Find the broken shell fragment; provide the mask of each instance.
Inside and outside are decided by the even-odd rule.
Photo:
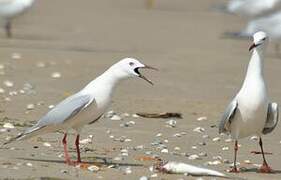
[[[5,123],[3,126],[4,128],[9,129],[14,129],[15,127],[13,124],[9,123]]]

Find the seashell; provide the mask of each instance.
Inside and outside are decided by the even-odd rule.
[[[225,138],[225,142],[232,142],[232,139],[230,138],[226,139]]]
[[[51,147],[51,144],[47,142],[44,142],[43,145],[47,147]]]
[[[148,180],[150,179],[146,176],[143,176],[138,179],[140,180]]]
[[[157,137],[161,137],[162,135],[162,133],[159,133],[155,136]]]
[[[127,167],[126,169],[125,167],[125,174],[131,174],[132,172],[131,167]]]
[[[27,110],[33,110],[35,107],[35,105],[33,104],[28,104],[26,107]]]
[[[27,165],[25,166],[32,167],[33,165],[33,164],[29,162],[25,164]]]
[[[177,122],[175,122],[177,121],[172,119],[167,121],[166,122],[167,126],[170,127],[175,127]]]
[[[3,82],[6,87],[13,87],[14,85],[14,83],[13,82],[9,80],[6,80]]]
[[[132,114],[132,117],[135,118],[139,118],[140,116],[136,114]]]
[[[92,165],[87,168],[87,169],[92,172],[96,172],[100,170],[100,168],[98,166]]]
[[[229,147],[225,146],[223,147],[222,148],[223,151],[228,151],[229,149]]]
[[[6,91],[2,88],[0,88],[0,94],[6,93],[4,92]]]
[[[244,163],[249,164],[251,164],[251,161],[249,160],[244,160]]]
[[[13,53],[11,56],[12,59],[14,60],[18,60],[22,58],[21,54],[19,53]]]
[[[200,159],[200,158],[197,154],[193,154],[188,157],[189,160],[193,160]]]
[[[213,161],[210,161],[206,164],[211,165],[217,165],[221,164],[221,161],[217,160]]]
[[[88,138],[87,138],[80,140],[79,143],[82,144],[87,144],[92,142],[92,139]]]
[[[220,137],[216,137],[212,139],[213,142],[217,142],[220,141]]]
[[[53,72],[51,75],[52,78],[60,78],[61,77],[61,73],[57,72]]]
[[[196,128],[192,130],[195,132],[201,133],[205,132],[205,129],[201,127],[196,127]]]
[[[55,107],[54,105],[49,105],[48,108],[51,109]]]
[[[113,115],[110,119],[115,121],[116,119],[116,121],[121,120],[123,119],[121,117],[117,115]]]
[[[202,121],[207,120],[207,117],[206,116],[202,116],[202,117],[197,118],[197,121]]]
[[[168,153],[169,152],[168,149],[163,149],[162,148],[161,153]]]
[[[5,123],[3,126],[4,128],[9,129],[14,129],[15,127],[13,124],[9,123]]]
[[[250,140],[255,141],[257,141],[259,139],[258,136],[252,136],[250,139]]]
[[[42,68],[46,67],[46,64],[43,62],[37,62],[36,65],[38,68]]]

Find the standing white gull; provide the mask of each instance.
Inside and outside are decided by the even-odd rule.
[[[244,17],[249,18],[253,18],[259,16],[260,16],[274,12],[280,10],[281,0],[229,0],[229,1],[226,6],[219,8],[225,12],[238,15]]]
[[[21,140],[30,138],[39,135],[59,130],[63,130],[64,134],[63,143],[64,147],[65,159],[66,163],[70,165],[75,163],[71,161],[67,149],[67,132],[70,128],[76,130],[77,134],[76,140],[75,142],[77,154],[77,163],[81,162],[79,146],[79,135],[82,127],[87,124],[91,124],[95,122],[103,115],[110,104],[113,92],[116,86],[121,80],[126,79],[132,77],[139,77],[147,81],[151,84],[153,83],[140,73],[139,69],[156,69],[150,66],[142,64],[138,60],[131,58],[126,58],[113,65],[106,71],[101,75],[91,82],[85,87],[77,93],[67,98],[61,102],[57,105],[44,116],[32,127],[27,130],[4,144],[7,144],[16,140]]]
[[[11,37],[12,36],[11,29],[11,21],[16,17],[24,13],[28,9],[31,7],[34,1],[35,0],[0,0],[0,16],[5,22],[5,28],[7,37]]]
[[[242,87],[238,93],[231,102],[226,109],[220,122],[219,129],[219,133],[230,133],[235,142],[234,166],[231,172],[239,172],[236,165],[236,159],[238,147],[238,139],[250,136],[251,135],[259,135],[259,143],[263,159],[263,164],[260,168],[260,172],[268,173],[272,171],[267,162],[265,158],[261,136],[264,134],[267,134],[273,131],[276,126],[278,122],[278,107],[277,103],[270,103],[268,98],[266,85],[263,76],[263,70],[264,50],[267,42],[267,38],[266,33],[260,31],[253,35],[253,44],[249,50],[253,50],[251,59],[249,63],[246,76]]]

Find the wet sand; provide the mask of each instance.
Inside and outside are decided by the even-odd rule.
[[[93,142],[82,147],[82,159],[91,163],[100,162],[96,157],[108,158],[109,163],[102,166],[101,171],[94,172],[64,165],[62,156],[63,150],[61,142],[62,134],[52,133],[30,141],[19,142],[0,149],[0,178],[29,179],[43,177],[50,177],[60,179],[91,179],[95,178],[112,179],[137,179],[144,175],[149,177],[155,172],[150,172],[148,167],[152,165],[153,161],[139,161],[137,157],[144,156],[147,151],[157,154],[164,160],[175,160],[202,166],[209,161],[214,161],[213,156],[219,156],[232,162],[233,154],[233,143],[224,142],[227,137],[218,135],[218,129],[212,126],[217,124],[222,112],[233,96],[239,89],[243,80],[250,55],[248,51],[250,40],[237,40],[222,38],[224,31],[233,31],[241,29],[245,22],[240,18],[212,11],[210,7],[218,1],[206,0],[191,1],[177,0],[157,0],[152,9],[147,9],[145,0],[86,0],[82,1],[72,0],[38,0],[30,11],[14,22],[14,39],[6,39],[4,32],[0,30],[0,63],[5,65],[4,74],[0,76],[1,83],[7,80],[14,81],[14,86],[9,88],[1,84],[6,93],[1,95],[1,124],[8,122],[21,125],[7,132],[1,132],[0,137],[2,144],[7,136],[13,136],[32,124],[48,111],[48,106],[57,103],[70,94],[76,92],[101,73],[112,64],[125,57],[135,57],[146,63],[159,68],[160,72],[144,72],[156,84],[152,86],[141,80],[135,79],[123,82],[117,89],[110,109],[120,114],[125,113],[133,114],[137,112],[181,112],[184,118],[178,120],[175,128],[166,127],[165,119],[151,119],[127,117],[120,121],[115,121],[105,118],[90,126],[85,126],[81,135],[83,139],[90,135],[94,135]],[[259,149],[258,143],[247,138],[240,141],[241,147],[237,158],[241,165],[251,170],[234,176],[250,179],[281,179],[280,125],[274,132],[264,137],[265,150],[274,153],[266,157],[273,168],[278,171],[274,174],[257,174],[253,164],[245,164],[243,160],[248,160],[259,165],[262,161],[261,155],[251,155],[250,151]],[[272,45],[268,47],[265,65],[265,73],[271,99],[281,103],[281,84],[279,79],[281,60],[275,56]],[[180,147],[179,153],[197,154],[205,151],[208,155],[199,160],[190,160],[186,157],[172,154],[175,147]],[[21,90],[26,83],[32,84],[33,93],[10,96],[8,92]],[[169,141],[165,143],[170,153],[161,153],[159,149],[151,145],[156,139]],[[158,177],[151,179],[197,179],[181,175],[170,175],[157,173]],[[122,148],[128,148],[129,156],[120,161],[110,160],[119,155]],[[223,172],[228,168],[228,163],[206,167]],[[133,141],[129,142],[114,141],[110,134],[116,138],[125,136]],[[120,124],[135,120],[135,125],[120,128]],[[199,126],[205,128],[205,132],[201,134],[192,130]],[[54,79],[50,76],[54,72],[61,72],[61,78]],[[37,104],[34,109],[27,112],[26,107],[30,103]],[[106,168],[111,162],[120,164],[118,168]],[[123,170],[128,166],[132,167],[132,174],[125,174]],[[181,132],[188,133],[180,138],[172,135]],[[143,145],[144,149],[133,151],[132,147]],[[207,116],[207,121],[196,121],[200,116]],[[75,137],[74,134],[69,137],[70,149]],[[14,53],[21,54],[21,59],[11,58]],[[216,143],[211,140],[217,136],[222,140]],[[49,142],[52,147],[45,147],[42,142]],[[210,138],[202,139],[203,134],[208,134]],[[73,148],[71,154],[75,159],[76,153]],[[228,152],[221,149],[225,146],[229,147]],[[162,137],[155,137],[157,133],[162,133]],[[37,67],[43,63],[46,67]],[[11,101],[4,101],[7,96]],[[198,145],[204,141],[206,145]],[[197,150],[191,147],[197,145]]]

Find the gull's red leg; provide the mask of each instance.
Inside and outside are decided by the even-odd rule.
[[[69,165],[71,165],[72,164],[68,153],[67,146],[67,142],[66,137],[67,139],[67,132],[66,134],[65,132],[64,137],[62,141],[64,148],[65,163]]]
[[[77,163],[81,163],[80,149],[79,146],[79,139],[80,135],[78,134],[77,134],[75,143],[77,154]]]
[[[259,143],[260,146],[263,159],[263,165],[260,167],[259,172],[264,173],[271,173],[273,172],[269,165],[268,164],[265,158],[264,150],[263,149],[263,145],[261,137],[260,136]]]
[[[231,168],[229,172],[235,173],[239,173],[239,171],[236,165],[237,157],[238,146],[238,142],[239,141],[235,140],[234,153],[234,165],[232,169]]]

